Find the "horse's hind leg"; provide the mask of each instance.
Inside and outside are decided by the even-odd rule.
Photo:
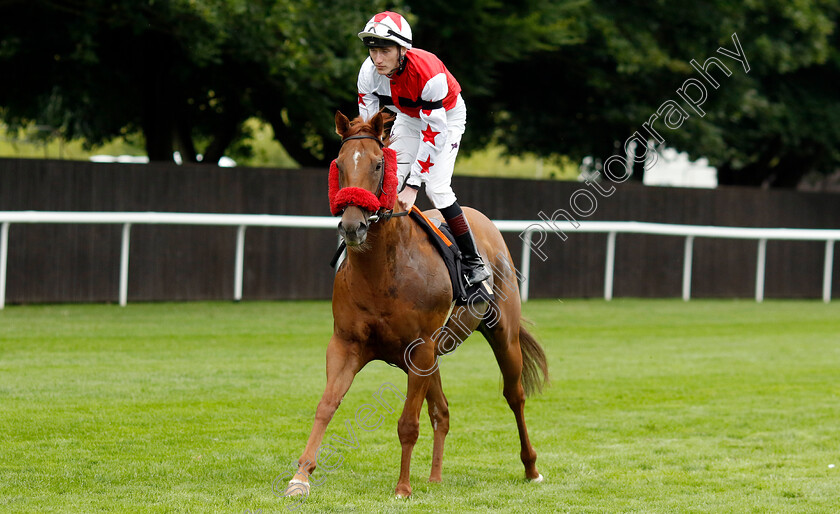
[[[431,471],[429,479],[430,482],[440,482],[442,473],[442,463],[444,447],[444,442],[449,429],[449,412],[447,399],[443,393],[439,371],[436,371],[430,378],[430,382],[426,397],[430,419],[434,433],[434,440]]]
[[[525,468],[525,475],[527,479],[540,481],[542,477],[535,466],[537,455],[530,442],[524,416],[525,392],[522,382],[523,361],[519,337],[519,319],[509,320],[503,313],[500,320],[492,328],[482,325],[479,329],[491,345],[503,377],[503,394],[515,416],[521,447],[521,459]]]

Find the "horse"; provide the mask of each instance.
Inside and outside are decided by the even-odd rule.
[[[333,166],[330,195],[346,193],[342,205],[331,205],[334,214],[342,216],[337,229],[347,246],[347,255],[335,275],[332,302],[334,329],[326,350],[326,386],[316,410],[314,424],[286,495],[309,494],[309,478],[316,466],[317,452],[328,425],[357,373],[371,360],[381,360],[400,368],[408,374],[404,407],[398,422],[398,435],[402,450],[400,472],[394,494],[402,499],[411,496],[410,461],[419,433],[419,417],[425,399],[434,434],[430,482],[441,482],[444,441],[449,430],[449,410],[436,359],[453,349],[437,342],[445,325],[449,335],[461,341],[478,329],[491,346],[503,377],[503,394],[515,418],[521,446],[520,456],[527,480],[540,483],[543,479],[536,466],[536,453],[530,442],[524,416],[525,396],[541,389],[548,380],[546,357],[542,347],[523,326],[521,303],[512,259],[500,232],[486,216],[471,208],[463,207],[484,260],[494,272],[487,282],[496,299],[454,307],[452,285],[443,261],[416,222],[405,216],[396,199],[395,157],[391,166],[384,161],[388,150],[384,131],[385,119],[381,111],[367,122],[357,118],[352,122],[339,111],[335,117],[336,132],[342,139],[342,146]],[[424,214],[441,219],[440,213],[432,209]]]

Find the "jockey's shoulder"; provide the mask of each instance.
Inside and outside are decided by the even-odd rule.
[[[442,62],[434,53],[418,48],[414,47],[407,51],[407,57],[422,61],[433,61]]]
[[[411,70],[417,73],[421,76],[433,76],[447,69],[444,63],[433,53],[420,49],[413,48],[407,51],[408,62],[407,69]]]

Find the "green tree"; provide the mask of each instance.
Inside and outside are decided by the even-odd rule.
[[[466,152],[495,141],[512,154],[533,153],[544,157],[603,158],[622,151],[622,145],[668,99],[678,99],[676,91],[688,77],[699,77],[688,62],[713,56],[718,47],[732,48],[731,34],[737,33],[750,65],[749,74],[738,68],[708,95],[704,116],[693,115],[677,130],[660,129],[667,143],[696,157],[705,156],[719,169],[719,183],[790,187],[809,171],[831,172],[840,165],[840,104],[835,88],[840,71],[840,0],[705,0],[694,2],[591,0],[495,0],[375,2],[367,6],[345,0],[27,0],[10,0],[0,6],[0,64],[5,73],[0,85],[0,115],[13,128],[33,122],[54,127],[66,138],[82,137],[93,145],[122,134],[143,132],[151,160],[169,160],[175,148],[189,161],[204,153],[204,162],[214,162],[227,150],[245,152],[246,119],[257,116],[271,123],[275,137],[301,166],[321,166],[338,151],[332,123],[335,108],[354,114],[356,73],[366,53],[355,34],[373,13],[388,8],[404,13],[412,24],[416,45],[439,55],[462,84],[471,119],[464,140]],[[641,179],[644,169],[637,165],[634,179]]]
[[[691,2],[593,0],[587,3],[542,2],[497,6],[497,11],[539,13],[537,25],[563,27],[547,37],[523,28],[520,34],[538,39],[519,41],[501,28],[469,13],[458,17],[447,11],[445,2],[425,2],[421,39],[433,26],[441,40],[435,42],[451,69],[467,71],[457,75],[464,85],[472,119],[467,134],[478,143],[494,138],[514,154],[530,152],[545,156],[567,155],[577,161],[588,155],[604,159],[623,150],[623,145],[666,99],[680,100],[676,92],[687,78],[699,76],[689,63],[692,58],[702,63],[720,47],[733,48],[732,33],[737,33],[750,65],[749,74],[731,59],[733,73],[716,91],[710,88],[704,116],[693,114],[678,130],[660,130],[668,145],[687,151],[694,159],[705,155],[719,170],[720,184],[794,186],[809,170],[830,173],[840,165],[840,104],[836,90],[839,60],[837,0],[757,0],[741,3],[719,0]],[[643,168],[638,164],[633,179],[642,180]],[[459,27],[466,24],[470,29],[460,34]]]
[[[272,124],[277,138],[300,164],[322,164],[325,144],[332,144],[332,110],[343,103],[349,105],[355,95],[349,86],[364,50],[345,44],[356,24],[345,23],[366,16],[355,2],[342,1],[148,0],[66,0],[50,2],[39,0],[4,2],[0,14],[0,62],[7,78],[0,83],[0,104],[4,121],[14,129],[33,121],[55,127],[66,139],[81,137],[93,145],[123,134],[142,130],[150,160],[171,160],[175,148],[189,161],[196,161],[198,153],[204,153],[204,162],[215,163],[225,150],[244,136],[243,122],[253,115],[262,116]]]

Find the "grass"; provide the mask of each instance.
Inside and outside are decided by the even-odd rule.
[[[444,462],[444,482],[430,485],[431,430],[424,412],[412,469],[413,498],[401,501],[392,498],[400,463],[395,414],[386,413],[381,427],[369,432],[355,429],[359,448],[342,450],[343,461],[332,474],[314,473],[323,483],[300,508],[299,512],[458,512],[471,511],[574,512],[835,512],[839,510],[840,452],[836,438],[840,407],[840,305],[803,301],[678,301],[674,300],[530,301],[524,310],[549,355],[552,385],[528,401],[526,415],[544,484],[524,483],[514,419],[501,395],[499,373],[487,344],[475,336],[442,360],[443,381],[452,415]],[[0,512],[288,512],[289,503],[272,495],[272,482],[302,450],[324,382],[324,349],[333,325],[328,302],[262,303],[133,304],[125,308],[101,305],[11,306],[0,313]],[[372,363],[359,375],[326,434],[342,438],[357,409],[386,381],[405,389],[405,375],[382,363]]]
[[[518,156],[504,156],[502,147],[492,144],[484,148],[473,152],[469,155],[459,156],[455,169],[455,175],[536,179],[542,179],[577,180],[580,171],[579,164],[564,156],[558,160],[552,159],[541,159],[531,153]]]

